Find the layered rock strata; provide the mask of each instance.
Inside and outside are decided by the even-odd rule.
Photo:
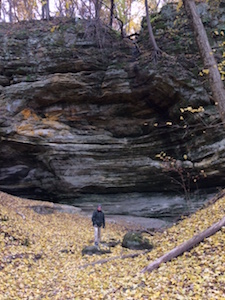
[[[81,193],[108,193],[142,191],[169,191],[183,188],[182,176],[191,178],[185,182],[186,188],[223,186],[225,182],[224,176],[225,152],[225,134],[218,115],[217,107],[211,103],[208,88],[186,65],[167,52],[162,55],[157,64],[151,61],[151,52],[144,49],[144,44],[139,44],[141,53],[136,56],[134,45],[129,41],[122,41],[112,32],[103,30],[100,35],[103,45],[98,43],[87,34],[87,24],[83,21],[61,20],[49,22],[40,21],[11,25],[6,24],[1,28],[0,57],[0,189],[12,193],[34,197],[57,200],[70,199]],[[175,165],[174,169],[170,164],[171,160]]]

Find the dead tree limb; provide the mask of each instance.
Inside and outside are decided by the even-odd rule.
[[[151,263],[143,269],[142,269],[141,273],[143,273],[147,271],[150,272],[155,269],[158,268],[161,263],[164,263],[169,261],[179,256],[185,252],[191,249],[202,241],[206,238],[213,235],[218,231],[224,226],[225,226],[225,215],[221,220],[205,230],[199,234],[196,235],[187,241],[176,247],[167,253]]]
[[[130,254],[124,255],[111,257],[109,258],[103,259],[90,263],[80,266],[79,269],[86,268],[89,266],[93,266],[97,264],[103,264],[109,262],[109,261],[119,259],[134,258],[140,255],[145,254],[151,251],[152,250],[146,250],[141,252]]]

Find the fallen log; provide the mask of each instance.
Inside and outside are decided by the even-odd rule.
[[[179,256],[185,252],[191,249],[202,241],[206,238],[213,235],[218,231],[224,226],[225,226],[225,217],[223,217],[220,221],[214,224],[213,225],[202,232],[196,235],[187,241],[176,247],[164,255],[154,261],[147,266],[143,269],[142,269],[141,273],[143,273],[147,271],[150,272],[159,267],[160,264],[163,263],[167,262]]]
[[[109,262],[109,261],[119,259],[134,258],[140,255],[145,254],[151,251],[152,250],[144,250],[146,251],[138,252],[134,253],[125,255],[110,257],[110,258],[103,259],[90,263],[80,266],[79,269],[85,268],[89,266],[92,266],[98,264],[103,264]]]

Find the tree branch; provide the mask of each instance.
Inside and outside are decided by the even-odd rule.
[[[130,254],[124,255],[111,257],[109,258],[103,259],[90,263],[83,265],[80,266],[79,269],[86,268],[89,266],[93,266],[97,264],[103,264],[109,262],[109,261],[119,259],[134,258],[140,255],[145,254],[151,251],[152,250],[146,250],[141,252]]]

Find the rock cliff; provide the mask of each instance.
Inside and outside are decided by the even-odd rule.
[[[202,67],[191,30],[185,17],[175,18],[183,12],[176,12],[173,6],[169,5],[156,15],[153,24],[158,44],[163,52],[157,63],[152,60],[144,23],[136,44],[128,40],[123,40],[114,32],[91,21],[58,19],[50,21],[34,21],[15,24],[1,24],[0,35],[0,190],[31,197],[59,200],[72,198],[80,193],[110,193],[140,191],[170,191],[182,187],[182,176],[186,179],[185,184],[187,188],[219,187],[225,185],[225,134],[219,119],[217,108],[213,103],[205,76],[199,76]],[[210,15],[205,5],[199,10],[205,16],[209,32],[213,33],[222,21],[217,17]],[[222,60],[222,49],[217,47],[224,39],[221,28],[218,35],[210,34],[211,42],[218,60]],[[220,18],[225,17],[222,7]]]

